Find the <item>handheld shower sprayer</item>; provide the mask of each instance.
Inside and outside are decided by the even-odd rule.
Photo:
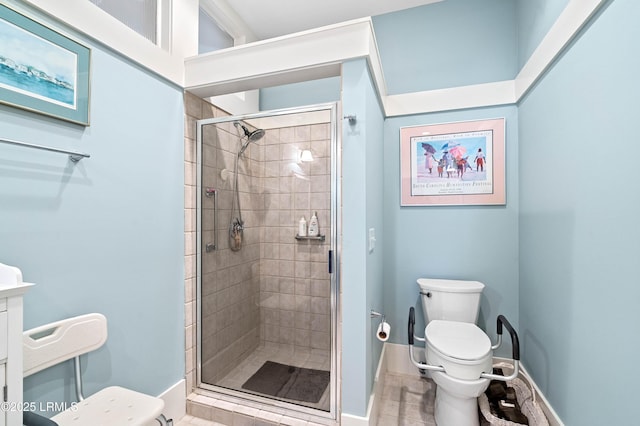
[[[238,121],[232,122],[238,131],[241,144],[235,159],[234,178],[234,196],[232,200],[231,222],[229,229],[229,246],[232,251],[238,251],[242,248],[244,225],[242,217],[238,184],[238,163],[241,156],[252,142],[255,143],[265,135],[264,129],[257,129],[253,131],[249,131],[246,126]],[[244,135],[240,135],[241,128]],[[242,142],[243,137],[247,140]],[[237,208],[237,217],[236,215]]]
[[[236,128],[240,127],[242,130],[244,134],[244,136],[252,142],[255,142],[260,139],[265,135],[265,131],[262,129],[257,129],[253,131],[248,130],[248,128],[244,125],[238,121],[234,121],[233,123]]]

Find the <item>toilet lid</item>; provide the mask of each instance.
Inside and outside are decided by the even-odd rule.
[[[432,346],[436,350],[442,354],[449,357],[462,360],[478,360],[487,356],[491,350],[491,342],[487,335],[479,328],[475,324],[462,322],[438,320],[434,320],[429,323],[425,330],[427,344]]]

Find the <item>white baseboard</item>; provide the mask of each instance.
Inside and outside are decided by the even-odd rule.
[[[173,419],[175,424],[186,415],[186,381],[182,379],[158,396],[165,401],[165,406],[163,413],[167,419]]]
[[[341,415],[341,419],[340,426],[369,426],[370,419],[369,416],[363,417],[342,413]]]
[[[385,373],[387,372],[388,359],[387,354],[387,343],[385,343],[382,350],[374,381],[372,392],[370,396],[366,416],[362,417],[344,413],[341,414],[340,426],[376,426],[381,400],[381,395],[384,388]]]
[[[546,416],[550,426],[564,426],[564,424],[558,415],[549,403],[546,398],[537,385],[530,377],[531,377],[526,370],[521,364],[520,366],[520,370],[526,377],[526,381],[534,388],[536,399],[545,415]]]

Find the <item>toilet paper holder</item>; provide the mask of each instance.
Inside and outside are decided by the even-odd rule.
[[[371,318],[375,318],[380,317],[380,323],[377,328],[376,332],[376,336],[379,341],[385,342],[389,339],[390,327],[388,323],[386,323],[384,314],[373,310],[371,310],[370,314]]]
[[[372,318],[374,318],[381,317],[380,324],[383,324],[385,321],[385,315],[382,313],[380,313],[372,309],[370,312],[370,317]]]

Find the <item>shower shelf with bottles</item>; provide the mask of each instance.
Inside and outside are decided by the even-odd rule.
[[[311,240],[312,241],[321,241],[321,242],[325,241],[325,235],[311,236],[302,236],[298,234],[296,234],[295,239],[301,241]]]

